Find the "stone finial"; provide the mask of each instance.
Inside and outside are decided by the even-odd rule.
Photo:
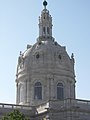
[[[71,58],[73,59],[74,58],[74,54],[72,52]]]
[[[44,0],[43,4],[45,9],[46,9],[47,3],[47,2],[48,1]]]
[[[73,63],[75,63],[74,56],[74,54],[72,52],[71,58],[73,61]]]

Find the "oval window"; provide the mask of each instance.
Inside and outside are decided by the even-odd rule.
[[[37,60],[40,56],[38,53],[36,56]]]

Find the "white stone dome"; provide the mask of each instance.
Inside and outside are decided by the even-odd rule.
[[[20,68],[23,70],[30,70],[28,71],[30,75],[30,71],[32,73],[33,70],[35,74],[35,72],[45,72],[45,74],[47,70],[47,72],[51,72],[52,74],[52,70],[54,72],[58,72],[56,71],[60,72],[62,70],[66,70],[73,73],[72,62],[72,61],[68,55],[66,51],[65,47],[60,46],[58,43],[53,41],[53,40],[48,39],[44,41],[39,41],[29,48],[23,53],[22,54],[24,61],[23,59],[23,64],[24,66]],[[20,73],[21,75],[21,71],[20,69]]]
[[[56,42],[52,36],[52,18],[48,10],[47,12],[46,6],[44,6],[44,10],[41,13],[41,17],[39,17],[39,36],[36,43],[32,46],[31,45],[27,45],[27,47],[26,51],[22,53],[20,51],[20,55],[18,59],[17,74],[16,73],[17,92],[17,104],[36,105],[38,105],[46,101],[51,100],[61,100],[61,101],[67,98],[75,98],[75,83],[74,66],[74,62],[73,53],[70,59],[69,55],[68,55],[65,47],[60,45]]]

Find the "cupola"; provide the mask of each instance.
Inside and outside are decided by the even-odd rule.
[[[32,45],[27,45],[27,49],[23,52],[20,52],[20,55],[18,59],[17,71],[16,75],[17,99],[16,103],[18,104],[27,105],[38,105],[43,103],[49,100],[56,100],[61,102],[62,101],[65,99],[70,98],[75,98],[75,82],[74,63],[74,57],[73,53],[71,57],[67,54],[66,47],[59,45],[52,36],[52,18],[47,9],[47,4],[46,0],[44,0],[43,5],[44,5],[44,9],[42,10],[41,15],[39,18],[39,36],[35,44],[31,46]]]
[[[49,13],[49,12],[46,7],[47,6],[47,2],[45,1],[43,2],[44,8],[41,13],[41,16],[39,18],[39,37],[52,37],[52,18],[50,14]]]

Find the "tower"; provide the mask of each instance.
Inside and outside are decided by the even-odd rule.
[[[49,100],[57,100],[62,101],[67,98],[75,98],[75,81],[74,64],[74,60],[73,53],[71,57],[67,54],[66,49],[65,47],[58,44],[52,36],[52,18],[49,12],[46,7],[47,7],[47,3],[46,0],[44,0],[43,5],[44,5],[44,9],[42,10],[41,15],[39,18],[39,37],[37,38],[37,42],[33,45],[27,45],[27,49],[22,54],[20,51],[20,57],[19,55],[18,61],[16,77],[17,98],[16,102],[17,104],[28,105],[38,105],[43,103]]]

